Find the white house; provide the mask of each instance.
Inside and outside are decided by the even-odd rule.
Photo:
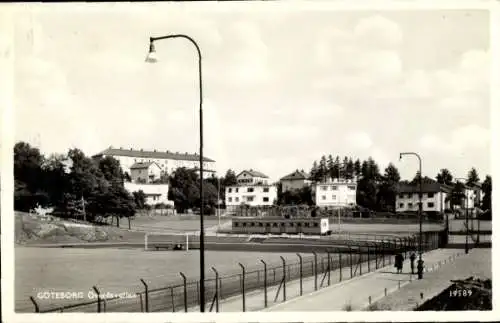
[[[110,147],[93,156],[95,158],[111,156],[119,161],[123,171],[130,175],[131,171],[131,166],[137,163],[156,162],[160,167],[162,171],[171,174],[178,168],[184,167],[191,169],[199,169],[199,160],[200,156],[197,154],[192,154],[157,150],[149,151],[141,149],[139,150],[119,148]],[[203,159],[204,177],[209,177],[215,174],[215,161],[209,158],[205,157]]]
[[[174,202],[168,199],[169,184],[144,184],[129,182],[125,182],[124,185],[125,189],[131,193],[140,191],[141,189],[145,193],[146,197],[146,204],[153,206],[160,203],[172,206],[174,206]]]
[[[450,194],[452,189],[450,186],[444,185],[432,180],[424,179],[422,185],[422,208],[423,212],[443,212],[450,207],[450,203],[447,198]],[[395,206],[396,212],[418,212],[420,186],[417,184],[412,184],[405,182],[398,183],[398,193],[396,197]]]
[[[268,177],[260,172],[252,170],[246,170],[237,175],[237,185],[226,187],[225,198],[226,209],[230,212],[234,210],[239,206],[243,204],[251,206],[271,206],[277,198],[277,187],[268,183]]]
[[[309,180],[309,175],[302,170],[297,170],[292,173],[287,175],[280,179],[280,183],[282,184],[282,190],[283,192],[288,191],[299,189],[311,185],[311,180]]]
[[[161,167],[155,162],[148,162],[142,163],[135,163],[130,167],[130,171],[131,181],[135,183],[150,183],[160,178],[162,171]]]
[[[315,202],[316,206],[321,207],[344,207],[349,206],[356,205],[356,199],[357,183],[355,180],[337,179],[333,180],[330,178],[325,181],[316,183],[314,186],[315,198]]]

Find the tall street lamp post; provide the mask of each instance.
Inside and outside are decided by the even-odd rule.
[[[466,234],[465,249],[465,253],[468,254],[469,252],[468,240],[469,236],[468,217],[468,204],[469,196],[467,192],[467,188],[465,183],[464,184],[465,197],[466,203],[465,201],[466,224]],[[454,178],[458,181],[460,180],[464,182],[468,180],[464,178]]]
[[[423,279],[423,270],[422,247],[422,206],[423,208],[422,201],[422,194],[423,196],[422,187],[422,161],[420,155],[414,152],[401,152],[400,155],[400,161],[404,155],[412,155],[417,157],[419,162],[419,258],[417,268],[418,279]]]
[[[202,79],[202,57],[200,48],[194,39],[184,34],[172,34],[170,35],[155,37],[150,37],[149,52],[146,58],[146,62],[153,63],[157,62],[156,52],[154,44],[156,41],[177,38],[182,38],[187,40],[195,46],[198,56],[199,92],[199,117],[200,121],[199,130],[199,137],[200,141],[199,154],[200,184],[199,182],[200,200],[200,256],[199,260],[200,270],[200,311],[205,312],[205,274],[204,269],[205,265],[204,256],[204,227],[203,218],[204,214],[203,191],[203,128],[203,99],[202,90],[203,86]]]

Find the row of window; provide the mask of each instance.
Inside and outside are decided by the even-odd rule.
[[[252,202],[256,199],[255,198],[254,196],[248,196],[243,198],[244,201],[246,197],[246,202]],[[265,202],[269,202],[269,197],[263,197],[262,201]],[[239,197],[235,197],[234,200],[234,202],[238,202],[240,201]],[[232,197],[228,197],[228,202],[232,202],[233,200],[233,198]]]
[[[332,195],[332,199],[335,200],[337,200],[337,196],[336,195]],[[322,195],[321,198],[322,200],[326,200],[326,195]],[[351,199],[355,197],[353,196],[348,196],[347,199]]]
[[[329,186],[331,190],[338,190],[338,186],[336,185],[328,186],[324,185],[326,186],[321,186],[321,190],[325,191],[329,189],[328,188]],[[349,185],[347,186],[349,190],[356,190],[356,186],[352,185]]]
[[[255,188],[253,187],[248,187],[247,190],[248,193],[251,193],[255,191]],[[265,193],[269,192],[269,187],[263,187],[263,192]],[[234,192],[237,193],[239,192],[239,188],[237,186],[235,189],[234,187]],[[228,189],[228,193],[232,193],[232,191],[233,191],[231,187],[229,188]]]
[[[262,227],[266,226],[267,227],[279,227],[277,226],[285,227],[285,225],[289,226],[290,227],[303,227],[301,226],[308,227],[319,227],[319,223],[311,223],[307,222],[303,223],[299,222],[295,223],[291,222],[287,224],[287,223],[282,222],[282,223],[269,223],[257,222],[259,223],[254,222],[250,222],[248,223],[244,222],[238,223],[239,222],[234,222],[234,227],[240,227],[238,226],[244,227],[248,226],[255,227],[255,226]]]
[[[414,194],[418,196],[418,193],[410,193],[406,194],[402,193],[400,195],[399,193],[399,198],[404,199],[406,195],[407,197],[408,198],[412,198]],[[427,193],[427,197],[430,198],[434,198],[435,193]],[[425,197],[425,193],[424,194],[423,192],[422,197]]]
[[[435,203],[433,202],[428,202],[427,205],[428,208],[433,208],[435,207]],[[408,208],[413,208],[414,206],[414,204],[412,203],[408,203]],[[404,208],[405,203],[399,203],[399,208]],[[418,203],[417,204],[416,202],[415,207],[418,207]]]

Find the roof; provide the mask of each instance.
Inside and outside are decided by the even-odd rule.
[[[268,178],[268,176],[258,171],[256,171],[252,169],[248,170],[245,170],[243,171],[239,174],[237,176],[238,178],[241,174],[245,173],[249,173],[251,176],[255,177]]]
[[[441,191],[448,192],[453,188],[447,185],[441,184],[435,181],[426,180],[422,182],[422,193],[437,193]],[[406,182],[399,182],[398,185],[398,193],[416,193],[420,192],[420,185],[417,183],[413,184]]]
[[[152,165],[154,164],[158,166],[159,167],[155,162],[136,162],[138,163],[134,163],[130,168],[131,169],[141,169],[148,168]]]
[[[168,151],[161,151],[153,150],[155,151],[139,150],[118,148],[109,147],[101,152],[92,157],[96,157],[105,155],[112,156],[121,156],[141,158],[169,159],[174,160],[199,161],[199,155],[195,153],[196,154],[180,153],[176,153]],[[203,160],[207,162],[216,162],[208,157],[204,157]]]
[[[309,179],[309,177],[307,173],[302,170],[299,171],[297,168],[297,170],[290,174],[289,174],[279,180],[305,180]]]

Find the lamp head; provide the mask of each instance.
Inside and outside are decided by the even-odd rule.
[[[399,155],[399,159],[401,162],[402,157],[402,153],[400,153]]]
[[[145,60],[145,62],[152,63],[156,63],[157,61],[157,57],[155,47],[153,42],[151,40],[149,47],[149,51],[147,56]]]

